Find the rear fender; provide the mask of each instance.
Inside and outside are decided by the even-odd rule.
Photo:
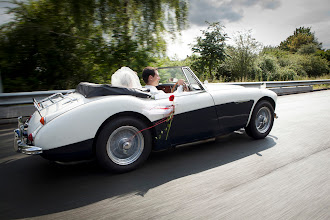
[[[112,96],[112,97],[100,99],[85,104],[65,113],[46,124],[39,130],[34,139],[35,145],[45,150],[80,142],[91,139],[95,137],[99,129],[105,121],[109,120],[111,117],[124,111],[134,112],[138,114],[143,115],[151,122],[161,119],[164,115],[158,115],[148,114],[148,109],[157,104],[161,104],[162,100],[158,101],[157,100],[145,99],[128,96]]]

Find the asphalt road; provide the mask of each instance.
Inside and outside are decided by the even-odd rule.
[[[0,125],[0,219],[32,218],[43,219],[314,219],[330,219],[330,91],[324,91],[279,97],[276,111],[279,115],[269,136],[265,139],[256,141],[249,138],[242,132],[237,132],[210,143],[178,148],[174,150],[152,154],[145,165],[136,171],[119,175],[109,174],[92,162],[72,165],[58,165],[47,161],[38,156],[27,156],[13,153],[11,148],[14,125]]]

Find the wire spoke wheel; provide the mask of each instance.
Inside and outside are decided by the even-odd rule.
[[[270,108],[265,107],[261,107],[263,108],[260,108],[256,116],[255,125],[257,129],[260,133],[264,133],[267,132],[271,124],[271,113],[269,109]]]
[[[245,129],[246,133],[251,137],[255,139],[261,139],[266,137],[270,132],[273,126],[274,118],[274,108],[269,101],[263,100],[259,102],[258,102],[255,107],[252,114],[251,119],[248,125]]]
[[[148,124],[138,118],[131,116],[122,116],[114,119],[110,120],[105,124],[97,137],[96,146],[96,157],[101,166],[112,172],[121,173],[130,171],[135,169],[141,165],[147,160],[152,148],[152,138],[150,130],[145,130],[142,132],[139,131],[148,127]]]
[[[109,157],[113,162],[119,165],[128,165],[133,163],[139,158],[143,151],[144,147],[144,138],[142,134],[138,129],[132,126],[122,126],[113,131],[109,138],[107,142],[106,150]]]

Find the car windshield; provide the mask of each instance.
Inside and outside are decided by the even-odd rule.
[[[197,81],[189,68],[181,67],[166,67],[162,68],[158,68],[158,72],[160,77],[159,85],[172,85],[176,83],[179,79],[183,79],[189,88],[189,91],[199,90],[203,89],[202,88],[199,82]]]

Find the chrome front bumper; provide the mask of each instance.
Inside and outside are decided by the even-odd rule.
[[[29,155],[35,155],[40,154],[43,152],[42,148],[26,144],[27,142],[27,136],[25,126],[22,121],[22,117],[19,117],[18,120],[18,128],[14,130],[14,149],[17,153],[18,152]]]

